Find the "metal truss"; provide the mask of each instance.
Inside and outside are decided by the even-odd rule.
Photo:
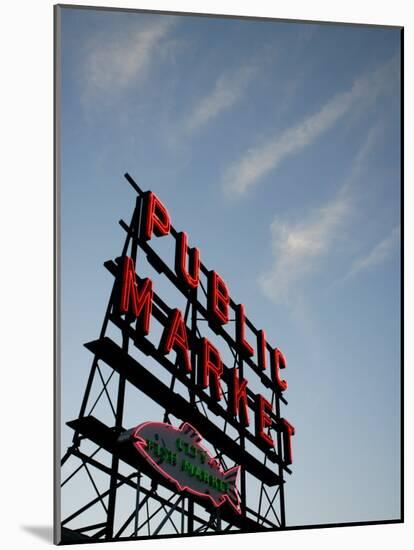
[[[212,437],[205,436],[224,470],[238,462],[225,443],[231,438],[240,450],[241,475],[239,492],[242,514],[238,515],[224,507],[214,508],[207,502],[188,494],[179,493],[164,480],[154,478],[149,472],[140,470],[133,453],[120,448],[117,442],[120,433],[131,426],[123,426],[126,392],[129,384],[159,403],[163,422],[171,423],[171,416],[178,418],[177,407],[161,397],[163,389],[140,361],[130,358],[131,345],[158,359],[156,353],[144,339],[138,339],[130,320],[121,318],[116,312],[120,259],[103,264],[115,278],[98,340],[85,345],[94,354],[78,418],[67,423],[74,431],[72,443],[62,458],[61,500],[72,504],[73,510],[64,512],[61,524],[61,543],[136,539],[162,536],[197,535],[235,531],[254,532],[285,527],[284,472],[290,473],[289,468],[275,455],[267,453],[261,459],[253,457],[246,451],[246,438],[250,437],[245,429],[238,429],[238,435],[234,437],[234,420],[219,411],[224,423],[218,430],[226,438],[221,445]],[[193,346],[190,353],[192,371],[187,379],[183,378],[177,365],[162,357],[162,364],[170,375],[168,389],[172,394],[177,383],[186,384],[188,408],[182,413],[185,418],[190,413],[213,430],[217,420],[217,411],[206,394],[197,389],[195,378],[196,353]],[[143,194],[133,179],[126,173],[126,178],[137,194],[136,204],[130,223],[118,222],[127,234],[120,258],[129,255],[136,265],[138,252],[143,252],[151,265],[168,276],[177,285],[173,275],[146,241],[140,238],[143,201]],[[198,289],[187,291],[184,318],[192,338],[201,338],[206,319],[196,293],[207,295],[205,286],[201,281]],[[230,338],[224,334],[233,362],[229,368],[239,368],[241,377],[247,361],[241,357]],[[155,292],[153,313],[162,322],[170,309]],[[280,403],[287,404],[278,392],[272,390],[272,408],[276,411],[274,420],[280,419]],[[118,347],[106,336],[111,326],[120,331],[122,344]],[[269,431],[277,443],[278,450],[282,448],[281,432],[272,426]],[[104,401],[108,413],[100,419],[97,412]],[[224,392],[222,398],[227,406],[228,395]],[[227,436],[233,422],[233,435]],[[200,432],[204,437],[203,426],[199,426]],[[132,360],[134,369],[126,364]],[[172,236],[177,232],[171,227]],[[141,422],[148,418],[136,418]]]

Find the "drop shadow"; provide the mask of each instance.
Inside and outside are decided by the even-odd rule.
[[[21,529],[31,534],[40,539],[49,543],[53,543],[53,527],[51,526],[24,525],[23,525],[22,524]]]

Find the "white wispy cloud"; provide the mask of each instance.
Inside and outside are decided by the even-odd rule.
[[[161,43],[175,23],[174,19],[166,17],[145,25],[125,27],[120,31],[114,32],[109,39],[106,34],[99,33],[94,35],[86,46],[86,53],[84,61],[84,77],[85,81],[84,100],[93,101],[102,96],[112,95],[124,90],[144,76],[150,65]]]
[[[362,175],[367,163],[381,136],[382,125],[378,125],[371,128],[356,156],[349,176],[343,183],[335,197],[331,200],[313,210],[304,221],[296,222],[288,222],[275,217],[270,226],[273,262],[269,269],[260,275],[258,281],[263,293],[276,303],[281,302],[292,303],[292,300],[296,301],[301,283],[310,275],[319,269],[321,261],[331,253],[337,243],[345,234],[352,220],[355,209],[356,195],[356,185]]]
[[[208,94],[200,98],[184,122],[184,132],[188,134],[200,128],[242,99],[248,86],[256,72],[255,66],[245,66],[232,73],[224,74],[217,79],[213,88]]]
[[[271,299],[276,302],[290,299],[290,292],[295,290],[297,283],[317,269],[319,259],[329,251],[335,241],[338,231],[352,211],[352,201],[349,195],[341,193],[336,199],[313,212],[306,222],[293,224],[274,219],[270,227],[272,248],[274,262],[271,268],[259,277],[259,283],[264,293]]]
[[[258,184],[265,175],[274,170],[289,156],[296,154],[306,147],[312,144],[318,137],[331,128],[361,99],[369,97],[373,101],[380,94],[389,88],[393,81],[393,72],[397,70],[398,64],[394,58],[373,72],[354,81],[352,87],[347,91],[336,94],[317,112],[309,116],[294,126],[271,138],[268,142],[261,146],[247,151],[243,157],[228,167],[223,176],[223,185],[224,191],[233,195],[243,196],[249,189]]]
[[[350,270],[342,280],[343,281],[353,277],[363,271],[371,269],[385,262],[389,258],[396,248],[398,244],[400,235],[400,230],[399,226],[395,226],[391,231],[389,235],[379,242],[364,256],[356,259],[352,264]]]

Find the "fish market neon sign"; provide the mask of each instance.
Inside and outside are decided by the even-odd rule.
[[[241,513],[239,496],[236,487],[240,467],[236,466],[224,471],[218,462],[201,443],[202,438],[195,428],[185,421],[178,429],[168,424],[157,422],[146,422],[129,431],[129,435],[136,450],[159,474],[175,485],[178,491],[191,493],[203,498],[209,499],[215,507],[219,507],[227,501],[237,513]]]

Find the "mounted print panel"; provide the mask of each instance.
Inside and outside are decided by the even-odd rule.
[[[55,543],[62,544],[271,531],[308,527],[402,522],[401,386],[402,80],[402,29],[394,27],[294,21],[67,6],[55,7],[56,255]]]

